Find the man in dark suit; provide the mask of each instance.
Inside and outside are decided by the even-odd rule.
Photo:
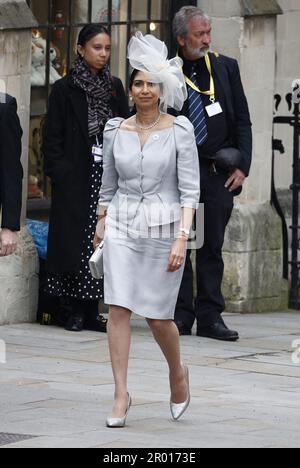
[[[20,218],[22,203],[22,185],[23,171],[20,159],[21,157],[21,143],[22,131],[17,113],[17,104],[15,99],[9,95],[0,93],[0,204],[1,216],[0,247],[0,256],[8,256],[15,252],[17,245],[17,233],[20,229]]]
[[[211,41],[211,19],[196,7],[183,7],[176,15],[174,21],[174,34],[179,45],[179,54],[184,62],[184,68],[189,96],[181,113],[188,117],[194,125],[199,154],[201,173],[201,201],[205,207],[204,247],[196,252],[197,286],[197,295],[195,305],[193,301],[193,272],[189,251],[175,315],[175,321],[181,335],[189,335],[195,319],[197,319],[197,335],[225,341],[237,341],[239,337],[238,333],[227,328],[221,315],[225,308],[225,302],[221,290],[224,268],[222,253],[226,227],[232,215],[234,196],[241,193],[243,184],[250,171],[252,151],[252,135],[249,111],[241,80],[238,64],[236,60],[209,52]],[[215,162],[215,153],[224,148],[237,148],[240,152],[240,160],[236,167],[226,171]]]

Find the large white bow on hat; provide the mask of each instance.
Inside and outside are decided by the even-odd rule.
[[[161,106],[162,110],[166,111],[170,108],[180,111],[188,95],[182,69],[183,63],[182,59],[178,56],[168,61],[168,50],[166,44],[152,35],[143,36],[142,32],[137,32],[135,36],[131,38],[128,48],[128,57],[132,68],[142,71],[148,76],[149,81],[162,84]]]

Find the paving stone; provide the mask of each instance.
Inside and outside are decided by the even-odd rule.
[[[2,448],[139,448],[192,448],[213,447],[260,448],[299,447],[300,433],[300,365],[293,364],[291,342],[296,339],[299,328],[299,313],[286,312],[279,314],[255,315],[226,315],[225,320],[228,325],[241,333],[241,340],[236,343],[225,343],[193,336],[180,338],[183,358],[189,365],[192,397],[191,406],[181,421],[174,423],[170,418],[168,370],[161,352],[144,320],[134,317],[132,321],[132,343],[129,370],[129,387],[133,400],[126,428],[112,431],[105,427],[105,419],[111,408],[114,388],[106,335],[85,331],[79,334],[68,333],[59,328],[25,324],[0,327],[0,338],[6,341],[8,353],[6,365],[0,365],[0,432],[26,436],[30,434],[36,438],[6,445]]]

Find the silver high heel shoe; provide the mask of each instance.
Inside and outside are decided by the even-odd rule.
[[[106,426],[109,428],[121,428],[125,427],[126,421],[127,416],[130,408],[132,404],[132,400],[128,392],[128,403],[126,411],[124,417],[120,418],[116,418],[108,417],[106,421]]]
[[[187,366],[184,366],[185,368],[186,377],[188,389],[188,397],[186,401],[182,403],[178,404],[172,403],[172,401],[170,401],[170,408],[172,417],[174,421],[177,421],[182,416],[189,406],[191,397],[190,396],[189,377],[189,371]]]

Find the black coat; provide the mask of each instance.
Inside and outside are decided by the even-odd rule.
[[[213,75],[222,88],[226,101],[229,120],[229,124],[230,138],[234,146],[238,148],[242,154],[242,161],[239,167],[248,177],[250,171],[252,156],[252,136],[251,123],[247,100],[244,91],[242,83],[238,64],[236,60],[222,55],[217,56],[210,52]],[[189,106],[187,99],[180,114],[189,118]]]
[[[1,227],[16,231],[20,231],[20,217],[22,205],[22,189],[23,169],[21,164],[22,142],[21,144],[22,131],[17,113],[17,105],[16,100],[12,97],[4,94],[0,94],[0,209],[2,209],[2,222]]]
[[[84,238],[84,230],[88,220],[89,208],[90,185],[92,162],[91,152],[92,146],[88,133],[88,107],[85,91],[74,85],[70,75],[69,75],[54,84],[50,98],[48,113],[44,127],[43,150],[45,158],[45,171],[52,181],[52,201],[49,230],[47,268],[50,273],[75,274],[79,272],[82,245]],[[129,117],[129,109],[122,82],[117,78],[113,78],[113,90],[111,98],[111,106],[114,116]]]

